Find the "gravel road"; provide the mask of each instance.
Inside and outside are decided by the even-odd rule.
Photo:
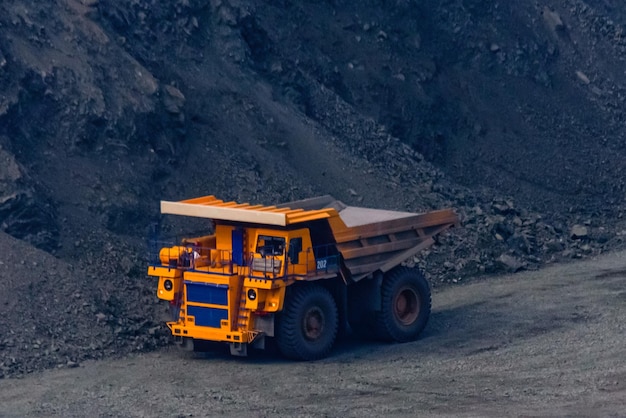
[[[74,368],[58,369],[0,382],[0,416],[105,416],[109,417],[198,416],[422,416],[626,416],[626,252],[618,252],[590,260],[553,266],[537,271],[485,279],[435,292],[433,316],[422,339],[413,343],[389,345],[347,339],[340,343],[329,359],[311,363],[289,362],[267,352],[243,359],[220,353],[193,355],[172,349],[118,359],[84,363]]]

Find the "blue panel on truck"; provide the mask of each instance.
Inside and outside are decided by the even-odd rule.
[[[195,325],[200,326],[212,327],[216,328],[220,328],[221,320],[225,320],[228,319],[228,311],[225,309],[210,308],[194,306],[187,306],[187,312],[189,316],[195,316]]]
[[[232,262],[240,266],[244,264],[243,257],[244,252],[243,249],[243,229],[236,229],[232,231]]]
[[[211,304],[228,306],[228,285],[185,281],[187,300],[189,302]]]

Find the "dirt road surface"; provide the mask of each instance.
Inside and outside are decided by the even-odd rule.
[[[353,417],[404,416],[626,416],[626,252],[619,252],[582,262],[554,266],[538,271],[487,279],[435,292],[433,317],[423,337],[414,343],[390,345],[346,339],[340,343],[329,359],[311,363],[290,362],[268,353],[247,358],[234,358],[222,353],[193,355],[173,349],[120,359],[85,363],[78,367],[48,371],[20,378],[0,380],[0,416],[105,416],[110,417],[195,416],[349,416]]]

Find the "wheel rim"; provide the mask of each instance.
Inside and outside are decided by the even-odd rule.
[[[305,314],[303,318],[303,327],[304,335],[307,340],[313,341],[318,339],[322,336],[324,331],[325,319],[323,311],[318,307],[311,307]]]
[[[399,290],[394,298],[393,309],[394,315],[402,325],[410,325],[415,322],[419,314],[420,306],[419,298],[417,293],[413,288],[405,287]]]

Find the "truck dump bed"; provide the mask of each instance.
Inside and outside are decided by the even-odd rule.
[[[338,248],[342,255],[345,265],[350,270],[353,280],[357,281],[378,269],[384,273],[432,244],[434,236],[443,231],[458,224],[459,220],[456,214],[450,209],[439,210],[422,214],[348,206],[330,196],[324,196],[285,204],[277,207],[288,207],[293,209],[318,210],[324,208],[334,208],[342,222],[329,222]]]

